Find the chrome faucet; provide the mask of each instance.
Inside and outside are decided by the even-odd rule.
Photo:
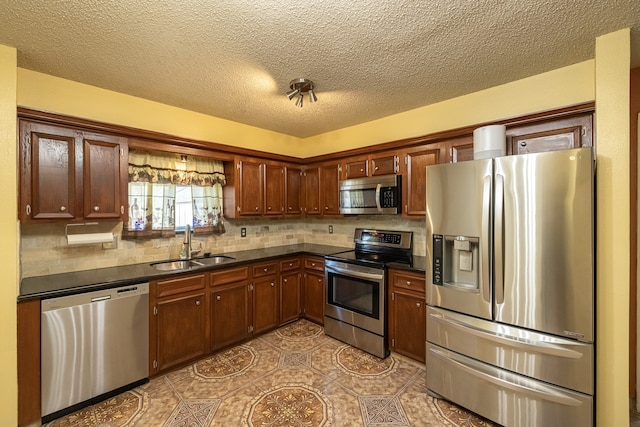
[[[188,223],[185,226],[185,238],[183,242],[183,248],[181,252],[181,259],[185,259],[189,260],[192,258],[192,254],[191,231],[191,227]]]

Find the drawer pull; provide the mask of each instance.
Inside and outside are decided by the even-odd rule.
[[[411,281],[406,281],[407,286],[411,286]]]
[[[93,210],[96,212],[98,212],[100,210],[99,206],[94,206]]]

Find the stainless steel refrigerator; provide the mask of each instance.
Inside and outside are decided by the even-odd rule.
[[[443,397],[504,426],[593,426],[594,388],[594,183],[595,164],[591,147],[553,152],[512,156],[427,167],[426,186],[427,210],[426,216],[427,240],[427,386],[431,394]]]

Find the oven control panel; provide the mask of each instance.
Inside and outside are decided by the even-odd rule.
[[[368,242],[385,243],[399,245],[401,242],[401,235],[396,233],[376,232],[371,232],[367,231],[362,233],[361,240],[364,242]]]
[[[380,246],[389,248],[411,250],[412,246],[412,232],[406,231],[377,230],[356,228],[354,236],[354,241],[357,247],[363,248]]]

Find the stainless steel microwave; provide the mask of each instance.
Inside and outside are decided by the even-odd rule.
[[[340,199],[340,208],[339,210],[341,214],[396,214],[401,213],[401,175],[384,175],[364,178],[350,179],[340,181],[339,185]]]

